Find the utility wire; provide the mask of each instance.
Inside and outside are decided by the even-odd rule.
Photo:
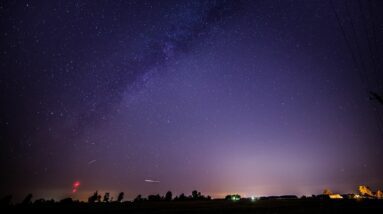
[[[365,82],[369,80],[367,79],[366,81],[365,79],[362,72],[359,67],[361,66],[358,62],[353,49],[349,40],[346,34],[346,32],[343,26],[340,18],[336,9],[335,8],[333,1],[334,0],[329,0],[330,2],[330,4],[333,10],[344,39],[349,50],[353,61],[354,61],[355,65],[363,85],[366,91],[367,90],[368,92],[368,82]],[[379,112],[378,112],[375,107],[374,110],[376,113],[377,117],[375,117],[377,121],[378,130],[379,130],[382,136],[383,136],[383,121],[381,117]],[[354,27],[353,29],[355,34],[356,34],[355,29]],[[374,107],[372,103],[370,101],[369,103]],[[352,24],[353,27],[353,22],[351,22]],[[347,8],[348,10],[348,6],[347,4]],[[362,68],[364,67],[362,64]],[[355,38],[357,38],[356,35]],[[362,57],[361,60],[363,60]],[[357,41],[356,42],[358,45]]]
[[[351,31],[352,29],[352,34],[354,38],[354,44],[355,42],[357,56],[359,57],[361,65],[362,68],[361,73],[367,85],[366,87],[368,88],[371,86],[370,83],[369,79],[366,65],[365,65],[362,53],[362,50],[360,46],[358,41],[358,37],[354,23],[353,19],[350,13],[349,1],[346,1],[346,13],[348,16],[350,21]]]
[[[373,35],[372,33],[373,41],[373,47],[375,47],[375,50],[374,50],[377,57],[377,58],[381,55],[379,55],[379,51],[377,41],[377,36],[375,20],[375,14],[373,10],[372,0],[370,0],[368,1],[369,5],[369,9],[371,17],[371,20],[373,28]],[[380,67],[378,63],[378,65],[378,70]],[[378,61],[379,63],[379,59],[377,59],[377,63]]]
[[[366,90],[368,91],[367,83],[364,81],[363,74],[362,74],[360,69],[360,65],[357,60],[353,49],[349,40],[346,34],[346,32],[343,26],[340,18],[337,11],[336,10],[334,5],[333,0],[329,0],[331,6],[333,10],[335,16],[337,20],[338,25],[346,44],[347,48],[348,48],[357,70],[360,78],[362,82],[365,89]]]
[[[363,23],[364,29],[366,36],[368,44],[368,48],[370,57],[373,67],[373,71],[375,78],[372,79],[375,79],[377,86],[379,86],[378,75],[376,59],[372,49],[372,43],[369,35],[368,28],[368,22],[367,22],[365,14],[364,14],[362,5],[361,0],[358,0],[359,8],[361,15]]]

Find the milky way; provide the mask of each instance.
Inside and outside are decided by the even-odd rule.
[[[318,194],[326,187],[342,192],[353,192],[359,183],[382,188],[382,129],[378,128],[383,108],[374,100],[369,98],[368,91],[382,92],[382,34],[383,15],[377,14],[382,2],[334,1],[333,6],[326,1],[18,1],[0,2],[1,30],[1,127],[1,147],[2,179],[0,193],[22,195],[31,192],[39,196],[59,198],[66,196],[82,198],[96,190],[113,192],[124,191],[127,198],[172,190],[174,194],[189,193],[195,189],[217,198],[231,192],[246,195],[297,194]],[[336,13],[355,53],[353,57],[336,18]],[[72,193],[73,182],[81,182],[81,188]]]

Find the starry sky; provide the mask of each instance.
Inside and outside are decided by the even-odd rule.
[[[93,191],[116,193],[123,190],[128,200],[139,194],[163,193],[172,189],[173,194],[190,193],[195,189],[215,197],[221,197],[229,193],[239,193],[244,196],[293,194],[308,195],[321,193],[324,188],[329,188],[335,192],[356,192],[357,185],[364,184],[376,188],[383,188],[382,106],[369,96],[369,91],[382,92],[383,26],[382,1],[367,1],[278,0],[230,1],[145,1],[69,1],[65,0],[21,1],[0,1],[0,94],[2,102],[0,110],[0,156],[2,173],[0,185],[0,194],[24,195],[30,192],[36,196],[57,198],[70,197],[83,199]],[[82,182],[77,192],[72,194],[72,184],[76,181]]]

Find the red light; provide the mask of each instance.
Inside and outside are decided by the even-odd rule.
[[[72,193],[76,193],[77,192],[80,185],[80,182],[79,181],[75,181],[72,186],[73,186],[72,191]]]
[[[80,186],[80,182],[79,181],[75,181],[73,184],[74,189],[75,188],[78,188]]]

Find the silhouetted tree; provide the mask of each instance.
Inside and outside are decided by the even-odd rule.
[[[32,194],[28,194],[24,199],[22,202],[22,205],[26,205],[31,204],[31,200],[33,196]]]
[[[186,200],[187,198],[184,193],[181,193],[179,196],[179,200],[182,201]]]
[[[173,192],[169,191],[165,194],[165,200],[167,201],[171,201],[172,199],[172,193]]]
[[[143,201],[143,199],[141,195],[139,193],[139,196],[138,194],[134,200],[134,202],[139,202]]]
[[[154,195],[149,195],[148,198],[149,201],[160,201],[161,200],[161,196],[158,194]]]
[[[124,197],[124,192],[120,192],[117,199],[117,202],[122,202],[122,201]]]
[[[98,191],[97,191],[95,192],[94,193],[94,194],[88,198],[88,203],[91,203],[100,202],[101,197],[102,196],[98,194]]]
[[[381,104],[382,106],[383,104],[383,96],[375,92],[371,91],[370,92],[370,98],[371,100],[375,100]]]
[[[67,198],[65,198],[59,201],[61,202],[58,203],[63,204],[72,204],[73,203],[73,199],[69,197]]]
[[[192,198],[195,200],[201,199],[201,193],[196,190],[195,190],[193,191],[192,192]]]
[[[111,193],[107,192],[104,194],[103,201],[103,202],[108,203],[110,198],[110,194]]]

